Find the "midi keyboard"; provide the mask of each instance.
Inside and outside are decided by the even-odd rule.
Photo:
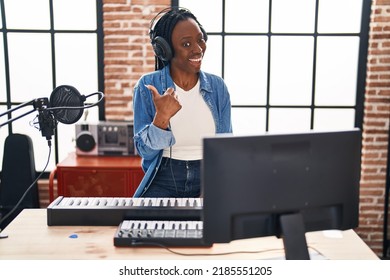
[[[172,220],[183,221],[188,220],[200,222],[203,208],[203,198],[136,198],[114,197],[66,197],[60,196],[51,203],[47,208],[47,223],[49,226],[64,225],[118,226],[122,221],[134,219],[139,220]]]
[[[177,246],[182,246],[186,247],[190,246],[201,247],[209,247],[213,245],[204,242],[203,235],[203,221],[173,221],[171,220],[167,221],[145,220],[124,220],[119,226],[114,237],[114,246],[121,247],[129,247],[142,246],[151,247],[155,246],[160,247],[164,246],[168,247]]]

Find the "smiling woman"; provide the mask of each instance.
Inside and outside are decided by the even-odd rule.
[[[187,20],[178,22],[172,33],[172,43],[175,47],[175,55],[171,61],[171,74],[173,79],[178,86],[184,90],[188,90],[192,88],[196,85],[198,78],[197,74],[200,70],[203,56],[206,50],[206,42],[198,24],[192,18]]]
[[[222,78],[202,71],[201,67],[206,48],[207,34],[194,15],[189,10],[181,8],[170,8],[162,11],[150,22],[150,38],[155,54],[155,72],[143,75],[135,86],[133,103],[134,107],[134,140],[139,155],[143,158],[142,165],[145,172],[145,176],[137,190],[134,196],[151,197],[200,197],[200,161],[202,157],[202,145],[201,140],[204,136],[232,132],[230,100],[229,92]]]

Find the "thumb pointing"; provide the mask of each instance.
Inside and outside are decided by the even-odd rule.
[[[159,96],[158,90],[152,85],[145,85],[145,87],[149,89],[151,92],[154,98]]]

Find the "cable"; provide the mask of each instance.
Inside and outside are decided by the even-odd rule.
[[[316,248],[312,246],[308,245],[308,248],[313,250],[314,251],[319,255],[325,258],[326,259],[328,258],[322,253],[321,252],[321,251]]]
[[[169,158],[170,169],[171,173],[175,188],[177,195],[178,193],[178,189],[175,178],[172,165],[172,146],[170,146],[170,160]]]
[[[51,153],[51,141],[48,141],[49,151],[49,152],[46,164],[43,170],[39,175],[27,189],[14,207],[1,219],[0,220],[0,224],[5,221],[8,217],[12,215],[22,202],[28,193],[41,177],[44,173],[49,164]],[[1,236],[0,238],[5,238],[9,236],[7,236]],[[1,234],[2,230],[0,227],[0,232]]]
[[[146,245],[147,246],[156,246],[164,249],[171,253],[178,255],[191,257],[192,256],[221,256],[225,255],[242,254],[260,254],[275,251],[284,251],[284,249],[282,248],[268,249],[263,250],[247,251],[233,251],[221,253],[183,253],[173,250],[166,246],[160,243],[150,242],[135,242],[131,244],[134,246],[138,246],[136,245],[142,246]],[[310,246],[307,247],[313,250],[318,254],[323,257],[326,258],[319,250],[314,247]]]
[[[169,160],[170,170],[174,184],[176,192],[177,195],[178,193],[178,189],[175,178],[172,165],[172,146],[170,146],[169,149],[170,157],[169,155]],[[171,129],[171,124],[169,121],[168,126],[168,128]]]
[[[256,254],[269,252],[274,251],[279,251],[283,250],[282,248],[272,249],[263,250],[251,251],[235,251],[220,253],[181,253],[171,249],[168,247],[162,244],[153,242],[137,242],[132,244],[133,245],[138,246],[136,245],[145,246],[143,245],[152,246],[156,246],[164,249],[174,254],[180,255],[183,256],[220,256],[224,255],[241,254]]]

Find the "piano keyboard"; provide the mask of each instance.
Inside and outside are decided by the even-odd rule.
[[[203,221],[176,221],[168,220],[170,221],[142,220],[124,220],[119,226],[114,238],[114,246],[120,247],[127,246],[156,246],[160,245],[169,246],[212,246],[203,242]]]
[[[122,221],[127,219],[150,220],[200,220],[203,207],[203,198],[136,198],[114,197],[64,197],[60,196],[47,207],[47,223],[49,226],[60,225],[82,225],[105,226],[118,226]]]

